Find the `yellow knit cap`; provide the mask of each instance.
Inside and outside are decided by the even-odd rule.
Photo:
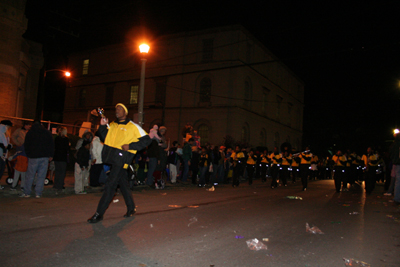
[[[117,106],[121,106],[125,111],[127,116],[128,114],[128,110],[124,104],[120,103],[116,104],[115,109]]]

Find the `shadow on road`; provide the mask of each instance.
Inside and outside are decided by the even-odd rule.
[[[130,227],[134,227],[135,222],[134,217],[127,219],[123,219],[107,227],[102,222],[92,225],[93,235],[85,239],[76,239],[66,246],[64,250],[58,253],[56,253],[51,257],[40,262],[35,266],[153,266],[158,264],[148,259],[144,259],[132,254],[119,236],[127,225]]]

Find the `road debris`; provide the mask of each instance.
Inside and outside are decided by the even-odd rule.
[[[247,246],[252,250],[254,250],[258,251],[263,249],[267,250],[267,246],[260,241],[256,238],[252,239],[250,239],[246,241]]]
[[[188,227],[192,224],[198,221],[196,217],[192,217],[189,221],[191,222],[188,224]]]
[[[318,227],[314,226],[310,228],[308,223],[306,223],[306,232],[308,232],[314,234],[324,234]]]
[[[303,200],[302,197],[296,196],[286,196],[287,199],[294,199]]]
[[[343,258],[343,259],[345,262],[345,266],[360,267],[370,267],[371,265],[367,263],[353,259],[349,259]]]
[[[115,203],[119,202],[119,199],[115,199],[114,198],[113,203]]]
[[[238,235],[234,237],[237,239],[241,239],[245,237],[243,236]]]
[[[352,215],[358,215],[360,213],[358,212],[353,212],[348,214]]]
[[[205,189],[208,191],[215,191],[215,189],[213,185],[211,188]]]
[[[263,238],[262,240],[266,242],[269,242],[269,238]]]

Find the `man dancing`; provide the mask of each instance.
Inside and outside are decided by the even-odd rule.
[[[108,118],[101,118],[100,126],[98,130],[98,134],[100,138],[104,143],[102,154],[102,158],[103,162],[112,166],[107,180],[105,186],[103,195],[100,200],[96,212],[92,217],[88,219],[88,223],[96,223],[102,220],[103,216],[115,193],[116,188],[119,185],[127,207],[127,212],[124,217],[131,217],[136,211],[132,195],[127,178],[128,174],[127,170],[133,159],[137,151],[143,149],[150,144],[153,137],[157,137],[156,131],[151,131],[149,136],[139,125],[134,123],[127,117],[128,111],[124,104],[120,103],[116,105],[116,116],[117,120],[111,123],[108,129]]]

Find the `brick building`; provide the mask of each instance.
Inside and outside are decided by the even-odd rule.
[[[266,146],[270,148],[288,140],[296,148],[301,148],[304,99],[304,83],[294,74],[262,44],[244,28],[236,25],[198,31],[162,36],[150,42],[150,51],[147,56],[144,104],[144,129],[148,130],[155,123],[164,124],[168,129],[167,134],[170,139],[182,141],[181,132],[186,123],[191,123],[200,136],[202,143],[209,142],[215,144],[222,144],[224,135],[229,134],[236,140],[243,140],[254,146]],[[139,83],[140,79],[140,56],[136,44],[132,42],[108,46],[72,54],[69,59],[70,68],[74,74],[66,93],[64,113],[64,123],[77,125],[90,120],[90,111],[100,106],[110,118],[114,118],[114,105],[120,102],[126,104],[130,111],[129,117],[133,118],[137,110]]]
[[[16,117],[34,118],[36,109],[37,94],[40,74],[40,70],[43,65],[43,58],[42,47],[40,44],[27,40],[22,37],[26,30],[28,21],[24,14],[25,10],[26,0],[14,0],[12,1],[0,0],[0,95],[0,115]]]

